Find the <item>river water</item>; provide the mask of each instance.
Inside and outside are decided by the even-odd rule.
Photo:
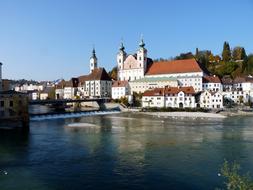
[[[122,113],[118,114],[75,118],[34,121],[30,122],[30,132],[26,134],[18,132],[0,131],[0,190],[45,190],[122,189],[212,189],[223,186],[223,179],[217,175],[224,160],[232,161],[236,160],[241,166],[243,172],[253,172],[253,117],[232,117],[224,119],[190,119],[186,120],[180,119],[159,118],[138,114]]]

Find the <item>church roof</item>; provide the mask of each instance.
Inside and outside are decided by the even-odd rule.
[[[199,72],[203,72],[203,71],[200,66],[195,59],[186,59],[182,60],[164,61],[155,62],[151,64],[146,73],[146,75],[152,75],[165,74],[184,73]]]

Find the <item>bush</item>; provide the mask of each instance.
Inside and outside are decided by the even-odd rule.
[[[252,190],[253,188],[253,182],[251,179],[249,174],[243,175],[239,174],[240,166],[235,162],[231,164],[230,164],[226,161],[225,161],[221,169],[221,176],[225,178],[225,185],[227,189],[228,190]]]

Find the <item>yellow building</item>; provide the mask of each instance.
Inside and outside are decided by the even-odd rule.
[[[27,94],[10,90],[8,91],[0,91],[0,127],[21,127],[28,128],[29,124],[28,102],[28,98]]]

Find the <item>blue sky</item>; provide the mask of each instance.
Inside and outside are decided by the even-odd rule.
[[[149,57],[154,58],[168,58],[177,55],[182,52],[195,51],[195,48],[212,50],[216,54],[221,54],[223,42],[228,41],[232,47],[239,45],[245,47],[247,53],[253,52],[253,0],[127,0],[123,1],[113,0],[0,0],[0,60],[3,64],[3,78],[18,79],[22,78],[40,80],[52,80],[60,78],[68,79],[72,77],[87,74],[89,69],[89,60],[93,44],[95,45],[99,66],[109,70],[116,65],[116,56],[121,39],[123,38],[127,53],[134,53],[138,47],[141,34],[143,34]]]

